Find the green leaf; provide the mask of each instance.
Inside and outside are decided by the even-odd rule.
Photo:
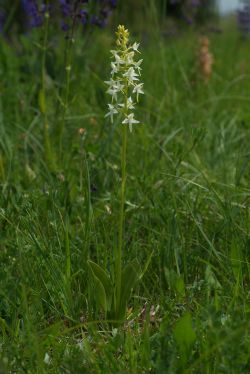
[[[90,267],[94,274],[102,283],[104,287],[107,294],[109,293],[113,293],[111,291],[112,288],[112,284],[107,272],[101,267],[96,263],[90,260],[88,262],[89,267]]]
[[[230,253],[231,261],[232,268],[234,276],[236,280],[239,278],[241,270],[241,253],[239,247],[235,241],[233,241],[232,244]]]
[[[213,272],[210,264],[208,264],[206,268],[205,275],[205,279],[209,288],[211,289],[218,290],[222,288],[221,284],[220,283]]]
[[[97,277],[94,276],[94,274],[92,274],[93,278],[94,292],[94,299],[95,299],[98,306],[99,307],[106,313],[107,311],[107,302],[105,290],[102,284]]]
[[[185,297],[185,285],[184,280],[182,275],[178,275],[175,271],[171,269],[171,270],[165,267],[164,270],[165,277],[167,282],[170,289],[171,290],[175,291],[177,295],[181,298]]]
[[[178,295],[178,296],[183,297],[185,297],[185,285],[183,277],[181,275],[176,277],[176,281],[175,285],[176,291]]]
[[[6,322],[1,316],[0,319],[0,326],[1,332],[3,336],[3,337],[7,336],[7,332],[9,335],[10,333],[14,336],[13,332]]]
[[[189,313],[184,314],[176,324],[173,332],[174,338],[176,342],[179,347],[181,358],[183,364],[187,362],[188,356],[190,355],[192,347],[196,339],[196,334],[192,326],[192,321],[191,314]]]
[[[98,280],[102,285],[104,289],[106,297],[106,311],[110,309],[112,300],[113,290],[112,283],[106,271],[97,264],[94,262],[89,260],[88,263],[88,265],[94,277],[98,279]]]
[[[148,257],[148,258],[145,264],[143,269],[140,274],[139,279],[141,280],[145,274],[151,261],[151,259],[153,255],[154,251],[152,251]]]
[[[118,315],[117,317],[122,319],[125,316],[127,304],[129,300],[131,293],[132,290],[136,283],[139,278],[138,269],[138,262],[135,260],[124,267],[122,274],[121,293],[121,297]]]

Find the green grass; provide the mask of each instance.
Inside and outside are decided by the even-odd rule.
[[[198,45],[198,33],[190,32],[174,39],[163,39],[155,33],[142,36],[136,34],[134,39],[141,42],[145,95],[137,110],[137,117],[142,121],[128,137],[126,215],[123,264],[137,258],[139,272],[145,273],[134,289],[129,303],[126,322],[115,328],[95,305],[95,292],[90,281],[87,260],[91,259],[110,271],[113,266],[113,255],[117,249],[120,172],[121,127],[118,121],[111,125],[104,117],[108,100],[103,81],[109,77],[109,52],[115,37],[109,30],[94,34],[84,45],[81,35],[76,42],[70,90],[70,105],[66,115],[62,160],[58,161],[56,172],[50,170],[46,161],[43,144],[43,118],[39,109],[38,94],[41,87],[41,54],[34,42],[39,40],[39,32],[9,44],[3,39],[0,46],[0,207],[0,372],[7,373],[218,373],[248,373],[250,369],[249,306],[249,270],[250,227],[249,206],[250,86],[249,43],[241,41],[234,30],[226,28],[222,34],[211,35],[211,49],[215,57],[213,76],[206,86],[197,75],[195,62]],[[61,109],[58,95],[65,83],[63,65],[64,41],[52,34],[47,55],[46,96],[52,144]],[[78,134],[78,128],[85,128],[84,139]],[[58,148],[54,145],[54,157],[58,160]]]

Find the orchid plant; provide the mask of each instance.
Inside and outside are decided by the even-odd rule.
[[[138,49],[139,43],[129,44],[129,33],[124,26],[119,25],[116,33],[117,37],[116,43],[117,47],[115,50],[111,50],[112,57],[111,68],[111,75],[110,80],[105,82],[108,87],[107,92],[111,97],[111,103],[108,104],[108,112],[105,117],[110,117],[112,124],[115,115],[120,115],[122,128],[121,170],[120,206],[118,228],[118,241],[117,250],[114,256],[114,276],[112,280],[110,275],[102,268],[97,264],[91,261],[88,262],[91,276],[95,291],[95,299],[100,308],[113,320],[117,322],[123,320],[125,316],[127,304],[132,290],[136,282],[140,277],[137,264],[135,260],[123,267],[122,255],[124,244],[124,229],[125,213],[124,209],[125,203],[126,173],[127,133],[128,127],[131,132],[134,124],[140,123],[136,120],[133,112],[136,104],[139,100],[139,95],[143,94],[143,83],[140,82],[142,59],[135,60],[135,56],[140,53]]]

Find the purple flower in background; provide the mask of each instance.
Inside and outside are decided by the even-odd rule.
[[[95,25],[102,28],[106,26],[109,17],[112,13],[112,11],[117,5],[117,0],[99,0],[100,5],[99,14],[100,15],[93,15],[90,20],[91,24]]]
[[[31,27],[38,27],[42,25],[44,20],[44,15],[46,8],[45,4],[42,4],[42,6],[39,10],[39,6],[36,0],[22,0],[22,5],[25,12],[27,16],[30,28]]]
[[[110,5],[113,9],[116,8],[118,1],[119,0],[111,0],[109,1]]]
[[[62,17],[62,29],[65,31],[69,31],[72,25],[75,25],[76,23],[80,23],[83,25],[91,24],[89,25],[95,25],[101,28],[107,26],[107,21],[112,11],[117,5],[117,0],[97,0],[93,1],[85,0],[58,0],[60,4],[61,13]],[[94,12],[92,12],[92,7],[94,4],[98,6],[94,8]]]
[[[20,0],[20,5],[23,11],[24,19],[28,28],[36,28],[42,26],[44,22],[46,14],[48,11],[51,19],[50,23],[59,24],[64,31],[67,32],[74,29],[77,25],[88,26],[95,25],[99,27],[105,27],[112,12],[117,7],[118,0]],[[2,30],[4,21],[4,15],[8,13],[9,9],[11,9],[11,0],[4,0],[4,6],[0,5],[0,31]],[[17,17],[17,22],[19,22],[21,18]]]
[[[71,7],[70,3],[66,0],[59,0],[59,1],[61,8],[62,15],[65,17],[67,17],[71,15]]]
[[[190,6],[196,8],[194,7],[199,7],[201,4],[200,0],[189,0],[189,2],[188,2]]]
[[[61,23],[63,31],[69,31],[72,25],[78,23],[80,23],[84,25],[87,23],[88,16],[88,12],[85,6],[88,2],[88,0],[59,0],[62,19]]]
[[[3,32],[4,25],[6,16],[4,12],[2,11],[0,11],[0,32]]]
[[[245,0],[244,3],[244,5],[242,9],[238,11],[238,25],[241,32],[246,36],[248,36],[250,32],[250,0]]]

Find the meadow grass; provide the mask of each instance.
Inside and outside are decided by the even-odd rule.
[[[136,112],[141,121],[128,136],[126,211],[123,263],[138,259],[138,273],[143,274],[133,291],[128,307],[126,321],[120,326],[115,326],[96,308],[95,291],[89,280],[87,261],[91,259],[107,269],[112,269],[113,254],[117,249],[117,226],[119,206],[121,130],[119,119],[112,124],[104,118],[108,101],[104,82],[109,76],[109,53],[115,37],[109,30],[94,34],[84,45],[79,36],[76,43],[68,96],[69,108],[64,114],[64,138],[56,171],[51,169],[44,156],[43,130],[44,116],[39,109],[39,91],[41,87],[41,53],[26,35],[14,49],[3,39],[0,45],[0,178],[1,182],[0,209],[0,373],[245,373],[250,371],[249,306],[249,204],[250,86],[249,43],[241,41],[234,30],[226,28],[222,34],[211,35],[211,49],[215,59],[213,74],[208,84],[204,84],[197,73],[196,56],[199,34],[191,31],[173,39],[163,37],[156,33],[135,35],[135,41],[141,40],[145,94]],[[53,127],[60,118],[60,103],[57,95],[65,82],[63,70],[63,40],[52,39],[48,47],[44,80],[47,106],[46,117],[50,125],[50,135],[55,158],[59,157]]]

